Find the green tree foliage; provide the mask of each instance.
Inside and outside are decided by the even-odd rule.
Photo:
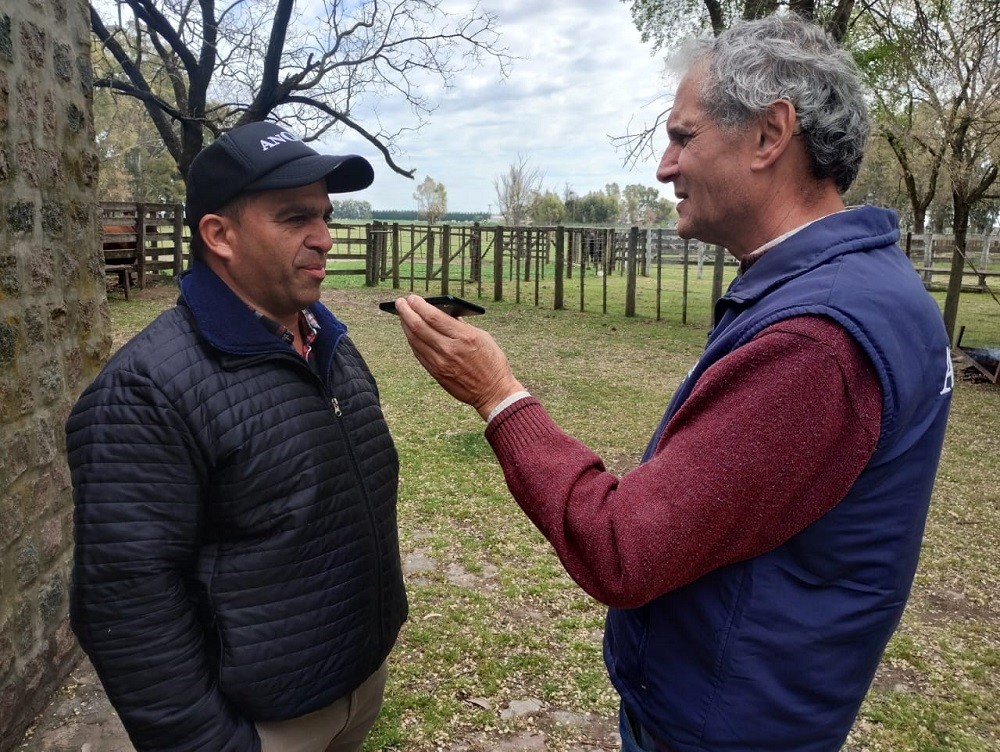
[[[1000,175],[1000,164],[996,159],[1000,137],[1000,3],[984,3],[977,0],[900,0],[891,7],[871,6],[859,47],[865,50],[888,48],[892,53],[885,67],[907,86],[907,96],[899,107],[891,90],[894,76],[870,78],[873,88],[878,92],[882,122],[904,120],[913,109],[924,119],[915,138],[898,138],[904,148],[937,164],[946,172],[951,194],[952,218],[956,247],[944,310],[945,325],[950,335],[954,331],[964,262],[967,234],[978,204],[996,199],[991,193]],[[883,127],[887,139],[897,138],[897,132]],[[912,160],[899,158],[905,173]]]
[[[109,89],[99,89],[94,92],[93,111],[99,163],[98,194],[102,201],[141,201],[155,203],[183,202],[184,184],[174,162],[145,113],[144,108],[135,99],[119,95]],[[159,88],[168,85],[166,81],[153,79]]]
[[[537,225],[552,226],[559,224],[565,218],[566,210],[564,203],[556,194],[550,191],[543,193],[536,194],[529,208],[529,215],[532,222]]]
[[[614,198],[602,192],[591,192],[582,197],[574,197],[566,202],[567,219],[575,223],[590,225],[615,224],[618,220],[620,211],[619,204]]]
[[[373,212],[370,202],[363,200],[353,199],[331,200],[332,209],[331,218],[337,220],[337,219],[348,220],[363,220],[372,218]]]
[[[404,210],[392,209],[388,210],[373,210],[370,217],[375,220],[384,221],[412,222],[422,218],[417,211],[412,209]],[[443,222],[461,222],[465,223],[484,222],[490,219],[488,212],[448,212],[439,219]]]
[[[413,195],[418,207],[418,215],[432,224],[440,220],[447,212],[447,194],[445,186],[441,183],[428,176],[417,188]]]
[[[654,50],[672,52],[686,39],[710,32],[717,35],[742,19],[757,19],[782,10],[796,13],[823,26],[838,41],[843,41],[855,18],[856,0],[622,0],[631,10],[633,21],[644,41],[653,41]],[[611,139],[616,147],[624,152],[626,165],[635,165],[658,157],[653,146],[653,136],[663,128],[668,111],[661,111],[648,126],[645,122],[639,129]]]
[[[392,156],[399,133],[420,126],[436,104],[425,92],[446,88],[458,73],[492,59],[505,77],[509,56],[500,45],[496,15],[477,6],[462,16],[445,9],[443,0],[399,0],[389,4],[373,0],[326,0],[321,3],[296,3],[292,0],[235,0],[219,5],[213,0],[119,0],[90,3],[91,28],[98,46],[107,52],[96,69],[94,84],[140,101],[181,175],[208,140],[237,125],[268,119],[285,121],[308,140],[331,132],[354,131],[378,149],[391,169],[411,178],[414,171],[401,168]],[[395,123],[390,131],[375,117],[367,123],[357,119],[363,103],[391,96],[414,112],[417,123]],[[168,88],[156,86],[162,79],[170,82]]]
[[[716,36],[739,20],[761,18],[784,8],[823,25],[839,42],[846,35],[856,0],[621,0],[630,7],[633,20],[644,41],[652,41],[655,49],[671,49],[681,40],[710,29]]]

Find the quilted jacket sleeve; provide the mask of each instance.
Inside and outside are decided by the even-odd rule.
[[[218,690],[212,665],[206,653],[206,635],[196,616],[186,585],[194,569],[203,526],[198,452],[183,421],[158,388],[141,376],[122,370],[107,372],[81,397],[67,423],[67,447],[74,490],[75,556],[71,597],[71,624],[138,750],[255,752],[261,746],[252,722],[238,715]]]

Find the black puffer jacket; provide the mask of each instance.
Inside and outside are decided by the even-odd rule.
[[[322,305],[312,307],[322,328],[315,349],[325,382],[290,348],[265,329],[242,302],[206,267],[199,264],[181,280],[182,299],[119,351],[81,397],[67,423],[67,445],[74,489],[76,546],[71,599],[71,622],[138,750],[258,750],[254,721],[294,718],[329,704],[358,686],[386,659],[406,615],[396,524],[398,458],[381,411],[375,381],[342,325]]]

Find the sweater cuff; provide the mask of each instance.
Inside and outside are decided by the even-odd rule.
[[[505,409],[520,400],[531,396],[529,392],[525,390],[520,390],[508,396],[492,409],[486,420],[487,426]]]

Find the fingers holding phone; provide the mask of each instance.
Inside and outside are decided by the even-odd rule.
[[[485,418],[493,408],[507,396],[523,388],[512,374],[505,354],[487,332],[451,317],[416,294],[395,301],[404,333],[416,358],[428,372],[446,391],[457,399],[473,406]]]
[[[485,308],[475,303],[450,295],[439,295],[422,298],[426,302],[453,317],[480,315],[486,313]],[[396,308],[396,301],[386,301],[379,304],[380,310],[398,315]]]

